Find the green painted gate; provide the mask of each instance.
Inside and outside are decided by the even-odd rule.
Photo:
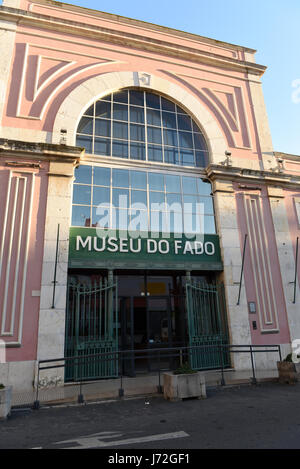
[[[113,353],[118,351],[118,309],[117,280],[112,278],[102,278],[97,282],[86,284],[80,284],[69,283],[68,288],[68,296],[66,318],[66,324],[65,357],[79,357],[90,356],[86,359],[79,359],[66,362],[65,377],[65,381],[71,381],[118,377],[118,363],[117,354]],[[107,354],[100,357],[92,357],[97,354]]]
[[[188,320],[189,342],[190,346],[202,346],[199,349],[191,350],[190,355],[191,367],[196,370],[220,368],[223,364],[224,367],[231,365],[228,350],[216,346],[228,344],[228,332],[224,285],[222,284],[209,284],[205,282],[200,282],[190,279],[186,284],[186,295]]]

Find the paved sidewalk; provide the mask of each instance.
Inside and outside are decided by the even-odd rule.
[[[0,422],[0,448],[104,448],[112,450],[117,449],[152,449],[237,448],[300,448],[300,383],[288,386],[274,382],[257,385],[244,385],[233,387],[209,389],[207,400],[186,400],[175,403],[166,402],[161,396],[145,398],[135,398],[83,405],[71,405],[43,408],[37,411],[32,410],[14,411],[8,420]]]
[[[154,373],[145,375],[138,375],[134,378],[130,378],[126,377],[113,379],[108,379],[83,383],[81,387],[79,383],[71,383],[64,386],[59,386],[50,388],[40,389],[38,395],[38,399],[42,405],[47,404],[59,403],[77,402],[79,393],[83,395],[85,401],[91,401],[99,399],[118,398],[121,387],[126,397],[132,397],[142,395],[152,395],[157,394],[159,385],[163,386],[163,372],[161,372],[160,378],[158,373]],[[253,369],[244,371],[224,370],[224,378],[226,385],[234,385],[251,383],[253,378]],[[36,398],[36,391],[31,391],[22,393],[14,393],[12,402],[13,406],[32,405]],[[215,371],[204,371],[207,387],[221,386],[222,374],[220,370]],[[260,371],[256,369],[255,374],[256,379],[261,382],[278,379],[278,373],[277,369],[267,371],[265,370]]]

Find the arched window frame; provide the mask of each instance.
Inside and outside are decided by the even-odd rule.
[[[127,87],[116,92],[111,93],[96,100],[85,109],[79,121],[77,132],[76,145],[86,147],[86,153],[95,156],[119,158],[134,161],[152,162],[183,167],[205,168],[209,160],[209,152],[207,143],[203,132],[196,123],[194,118],[175,102],[157,92],[147,89]],[[159,109],[148,103],[148,98],[155,97],[160,103]],[[97,116],[97,105],[107,109],[107,115]],[[139,103],[130,98],[144,95],[144,103]],[[125,92],[129,93],[129,99],[127,105],[121,102]],[[160,125],[156,125],[148,119],[150,114],[153,119],[160,118]],[[136,120],[144,118],[144,122],[135,122],[132,116],[133,108],[137,115]],[[169,124],[167,120],[169,116],[176,120],[176,127]],[[122,108],[125,116],[127,107],[127,121],[121,114]],[[190,130],[183,126],[190,121]],[[136,136],[132,138],[132,132],[136,132]],[[117,98],[109,101],[110,97]],[[144,114],[143,118],[141,112],[142,108]],[[173,109],[167,109],[169,105]],[[115,114],[116,108],[119,114]],[[115,115],[119,119],[114,119]]]

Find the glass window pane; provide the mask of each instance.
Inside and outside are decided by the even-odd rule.
[[[93,189],[93,198],[92,203],[93,205],[97,205],[101,204],[104,205],[109,205],[110,203],[110,188],[103,187],[99,187],[95,186]]]
[[[111,183],[111,169],[109,168],[103,168],[94,166],[94,170],[93,183],[95,185],[100,185],[107,186],[109,187]]]
[[[173,233],[183,233],[183,218],[181,213],[173,212],[172,211],[169,215],[169,220],[170,232]]]
[[[157,95],[149,93],[146,93],[146,103],[147,107],[158,109],[160,109],[160,97]]]
[[[212,197],[199,197],[199,202],[202,206],[201,209],[201,213],[204,213],[208,215],[214,215],[214,210],[213,201]]]
[[[129,206],[129,190],[127,189],[117,189],[113,188],[113,195],[112,202],[115,207],[124,207],[124,208]]]
[[[144,126],[140,125],[131,124],[130,127],[130,139],[136,141],[145,141],[145,130]]]
[[[199,167],[206,167],[208,163],[208,152],[206,151],[197,151],[195,152],[196,162],[196,166]]]
[[[95,111],[95,115],[96,117],[109,118],[111,117],[111,103],[109,102],[102,101],[98,101],[96,102]]]
[[[78,204],[86,205],[90,205],[91,203],[91,186],[81,185],[74,184],[73,187],[73,203]]]
[[[204,232],[210,234],[214,234],[216,233],[215,222],[214,216],[204,216]]]
[[[164,209],[164,207],[153,207],[152,204],[164,204],[165,200],[165,194],[162,192],[150,192],[149,195],[150,210],[157,210]]]
[[[162,174],[156,173],[148,173],[148,176],[149,190],[153,190],[164,191],[164,178]]]
[[[94,104],[88,108],[84,113],[84,115],[91,116],[95,115],[94,114]]]
[[[189,195],[184,195],[183,198],[184,207],[184,212],[192,213],[196,213],[197,212],[196,208],[198,208],[196,204],[197,204],[198,200],[197,196]]]
[[[144,92],[135,90],[130,90],[129,93],[129,100],[131,105],[144,106]]]
[[[165,178],[166,190],[167,194],[169,192],[179,193],[181,192],[180,177],[181,176],[166,175]]]
[[[179,143],[180,147],[187,148],[193,148],[193,142],[192,133],[186,132],[181,132],[180,130],[179,135]]]
[[[197,214],[193,213],[185,212],[184,215],[184,230],[186,234],[198,233],[202,233],[203,229],[201,221],[201,216]]]
[[[110,227],[110,208],[108,207],[99,207],[101,208],[96,207],[92,207],[92,222],[91,226],[95,227],[108,228]]]
[[[95,119],[95,135],[97,136],[101,136],[110,137],[111,133],[111,121],[109,120],[99,119]]]
[[[135,189],[142,189],[147,190],[147,175],[145,172],[139,171],[131,171],[130,173],[131,187]]]
[[[178,211],[182,212],[182,202],[181,195],[179,194],[167,194],[166,197],[167,202],[169,209],[177,212]]]
[[[195,165],[194,154],[193,150],[182,150],[181,148],[180,152],[181,156],[181,165],[186,166],[193,166]]]
[[[147,109],[147,121],[148,125],[153,125],[161,127],[161,114],[159,110],[149,109]]]
[[[183,193],[186,194],[197,194],[197,187],[196,183],[197,179],[192,177],[182,177],[182,183]]]
[[[88,153],[92,153],[92,137],[88,137],[80,136],[77,135],[76,140],[76,146],[80,147],[85,148],[87,154]]]
[[[124,90],[114,93],[113,94],[113,100],[114,102],[128,104],[128,90]]]
[[[112,227],[117,229],[124,230],[128,230],[129,218],[128,210],[124,209],[115,209],[113,218]]]
[[[113,137],[116,138],[126,140],[128,139],[128,124],[126,123],[117,122],[113,122]]]
[[[114,169],[112,171],[112,183],[113,187],[125,187],[125,188],[129,187],[129,172],[128,170]]]
[[[164,137],[164,144],[169,146],[173,146],[177,147],[178,145],[177,131],[175,130],[168,130],[164,129],[163,133]]]
[[[186,130],[190,131],[192,130],[191,121],[191,120],[190,116],[185,115],[181,115],[179,113],[177,117],[178,119],[178,129],[182,130]]]
[[[177,112],[178,113],[179,113],[183,114],[188,115],[182,108],[177,105],[176,104]]]
[[[195,148],[201,150],[207,150],[207,148],[205,140],[203,135],[201,134],[194,133],[194,140]]]
[[[129,229],[132,230],[144,231],[148,231],[148,211],[138,210],[133,209],[129,211],[130,213],[130,224]]]
[[[113,119],[115,120],[128,121],[128,106],[120,104],[114,103],[113,108]]]
[[[176,118],[176,114],[168,112],[162,112],[162,121],[163,127],[176,129],[177,127]]]
[[[92,180],[92,166],[88,166],[82,165],[77,168],[76,168],[74,173],[75,177],[75,183],[91,184]]]
[[[109,95],[107,95],[101,98],[101,101],[107,101],[111,102],[112,96],[110,93]]]
[[[110,156],[111,152],[111,146],[110,139],[105,139],[95,138],[94,147],[94,153],[97,154],[103,155]]]
[[[165,163],[174,164],[179,164],[180,162],[180,158],[178,150],[176,148],[168,147],[164,147],[164,161]]]
[[[193,130],[194,132],[201,133],[201,131],[197,124],[192,120],[192,124]]]
[[[211,183],[209,181],[205,181],[200,178],[197,178],[197,182],[198,190],[199,195],[211,195],[212,191]]]
[[[137,203],[142,204],[145,206],[145,210],[147,210],[147,191],[133,190],[131,192],[131,204],[133,204]]]
[[[136,106],[130,106],[130,121],[132,122],[144,124],[144,108],[134,107]]]
[[[147,130],[148,142],[151,143],[161,144],[162,142],[161,128],[157,128],[148,126]]]
[[[128,142],[122,142],[114,140],[113,142],[112,155],[115,157],[124,158],[128,158]]]
[[[163,157],[162,148],[161,146],[148,146],[148,160],[151,161],[156,161],[161,162],[163,161]]]
[[[79,123],[77,131],[79,133],[92,135],[93,133],[93,118],[87,117],[82,117]]]
[[[161,98],[161,103],[162,109],[167,111],[171,111],[175,112],[175,104],[168,100],[162,97]]]
[[[145,143],[135,143],[131,142],[130,145],[130,157],[131,159],[144,160],[146,159],[146,154]]]
[[[88,206],[78,206],[74,205],[72,208],[72,226],[90,226],[90,207]]]
[[[162,213],[160,212],[150,212],[150,231],[153,232],[161,232],[162,230]]]

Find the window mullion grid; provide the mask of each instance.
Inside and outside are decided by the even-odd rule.
[[[92,169],[91,186],[91,192],[90,209],[90,227],[92,226],[93,216],[93,193],[94,181],[93,183],[94,175],[94,168],[92,165]]]
[[[164,136],[162,122],[162,109],[161,96],[159,96],[160,104],[160,125],[161,135],[162,147],[163,163],[165,163],[164,148]]]
[[[180,147],[180,141],[179,136],[178,123],[177,106],[175,108],[176,123],[177,141],[177,146],[179,157],[179,166],[182,166],[182,159]],[[176,165],[176,162],[175,163]]]
[[[146,170],[146,175],[147,181],[146,185],[147,193],[147,209],[148,227],[148,232],[152,231],[151,230],[151,220],[150,213],[151,215],[150,204],[150,200],[149,185],[148,176],[149,172],[147,171]]]
[[[127,90],[128,108],[128,159],[131,159],[131,136],[130,127],[131,119],[130,102],[130,90]]]
[[[144,90],[144,117],[145,135],[145,160],[148,161],[148,142],[147,127],[148,123],[147,122],[147,114],[146,97],[146,93]]]
[[[192,136],[193,146],[194,163],[194,167],[196,167],[196,152],[195,148],[194,133],[193,123],[191,118],[189,115],[189,117],[191,121]]]
[[[113,155],[113,119],[113,108],[114,96],[112,92],[111,97],[111,110],[110,123],[111,127],[110,138],[110,157],[114,156]]]
[[[113,204],[113,200],[112,196],[113,192],[112,183],[112,176],[113,168],[110,168],[110,204],[109,223],[109,228],[111,229],[113,228],[112,224],[112,220]]]
[[[93,108],[93,122],[92,139],[92,154],[94,154],[95,148],[95,112],[96,104],[94,101]]]

